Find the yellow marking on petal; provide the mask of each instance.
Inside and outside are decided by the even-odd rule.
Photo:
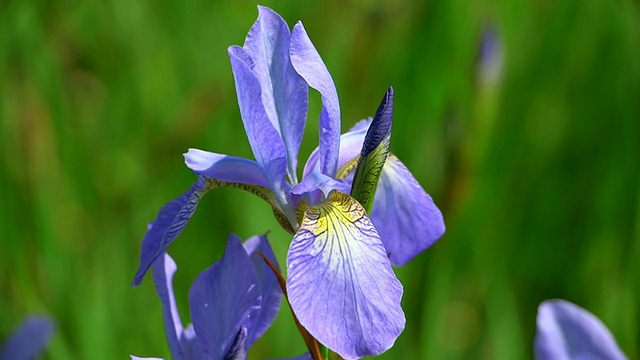
[[[339,265],[344,257],[350,257],[350,252],[359,247],[354,242],[360,242],[364,234],[376,233],[371,223],[366,217],[366,211],[359,202],[350,196],[333,190],[326,202],[312,206],[307,206],[300,228],[310,232],[314,238],[312,253],[320,256],[329,263],[329,267],[333,268]]]
[[[365,215],[365,211],[360,204],[348,195],[335,191],[330,194],[328,201],[314,206],[308,206],[304,215],[301,228],[305,228],[316,236],[321,234],[328,230],[330,225],[336,226],[339,224],[349,223],[353,224]]]

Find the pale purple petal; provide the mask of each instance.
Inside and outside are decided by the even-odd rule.
[[[165,359],[154,357],[139,357],[132,355],[130,355],[131,360],[163,360]]]
[[[49,317],[43,316],[31,316],[23,321],[19,328],[14,331],[5,342],[0,350],[0,360],[28,360],[36,358],[43,353],[55,329],[54,323]]]
[[[319,147],[319,157],[320,171],[326,175],[334,178],[337,168],[337,162],[340,145],[340,134],[341,130],[339,101],[335,84],[325,64],[309,38],[301,22],[298,22],[293,28],[291,36],[290,53],[293,66],[298,73],[302,76],[309,86],[320,92],[323,106],[319,119],[320,142]]]
[[[260,167],[256,162],[251,160],[237,157],[214,153],[196,149],[190,149],[184,154],[186,165],[198,175],[204,175],[217,180],[238,183],[257,185],[265,187],[269,187]]]
[[[377,355],[389,349],[404,328],[405,318],[401,306],[402,286],[394,274],[385,249],[373,225],[366,216],[364,208],[355,200],[345,194],[334,192],[328,202],[307,208],[301,227],[291,243],[287,259],[289,277],[287,287],[291,307],[303,326],[320,342],[346,359],[354,359],[369,355]]]
[[[400,266],[405,264],[431,245],[444,234],[445,228],[442,214],[433,201],[401,161],[390,153],[387,159],[380,178],[371,215],[371,219],[379,233],[385,247],[390,254],[391,264]]]
[[[603,323],[595,316],[579,306],[563,300],[550,300],[542,303],[538,309],[537,324],[537,331],[535,341],[535,354],[537,360],[572,360],[605,359],[609,360],[626,359],[626,357],[621,351],[612,335]]]
[[[189,293],[189,299],[192,322],[205,359],[222,359],[228,354],[234,343],[236,336],[243,326],[248,327],[259,314],[261,296],[258,277],[252,263],[239,238],[232,234],[229,238],[223,258],[201,273],[194,282]]]
[[[266,235],[261,236],[253,236],[243,244],[252,261],[258,276],[261,289],[262,298],[260,312],[257,318],[254,319],[249,330],[247,342],[247,349],[265,332],[275,319],[280,307],[281,299],[283,294],[277,279],[273,271],[259,254],[260,253],[267,257],[276,267],[279,270],[278,262],[269,243]]]
[[[289,53],[290,32],[287,24],[277,13],[265,7],[259,6],[259,17],[247,35],[243,48],[252,60],[252,69],[260,84],[262,91],[262,102],[267,115],[272,125],[279,133],[283,139],[287,154],[288,164],[288,173],[293,184],[297,183],[297,157],[305,126],[308,104],[308,87],[305,81],[294,69],[291,63]]]
[[[166,249],[184,229],[194,213],[202,197],[209,189],[210,182],[205,176],[200,176],[196,182],[188,191],[172,201],[164,205],[160,210],[156,218],[149,226],[149,228],[142,241],[140,259],[140,264],[133,282],[133,287],[140,284],[144,276],[153,263]]]
[[[182,337],[183,327],[177,307],[174,294],[172,281],[177,268],[175,261],[166,252],[163,256],[158,257],[154,264],[152,273],[157,293],[161,301],[163,310],[163,314],[167,338],[169,346],[173,359],[179,360],[184,358],[180,344],[180,338]]]
[[[287,202],[284,196],[287,190],[286,183],[287,156],[283,140],[278,132],[271,123],[262,103],[261,85],[253,70],[253,61],[243,48],[236,46],[231,46],[228,50],[234,75],[240,112],[251,147],[257,162],[261,167],[266,179],[284,209]]]

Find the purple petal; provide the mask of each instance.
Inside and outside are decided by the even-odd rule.
[[[297,22],[292,31],[290,49],[291,61],[296,71],[302,76],[309,86],[320,92],[323,106],[319,119],[320,138],[319,151],[320,172],[334,178],[337,168],[337,162],[340,145],[340,107],[336,88],[332,78],[326,66],[308,36],[301,22]]]
[[[238,183],[257,185],[265,187],[269,187],[260,167],[255,161],[237,157],[214,153],[196,149],[190,149],[185,155],[185,164],[198,175],[204,175],[217,180]]]
[[[217,262],[199,275],[194,282],[189,293],[189,298],[192,322],[203,352],[203,358],[222,359],[230,352],[238,333],[243,326],[248,327],[259,314],[261,298],[260,288],[258,284],[259,280],[253,265],[239,238],[232,234],[229,238],[225,252],[221,260]]]
[[[405,166],[398,158],[390,154],[387,159],[380,179],[371,216],[372,221],[378,231],[387,251],[391,253],[390,260],[393,265],[402,266],[431,245],[444,234],[445,227],[442,215],[431,198],[424,190]]]
[[[405,318],[401,307],[402,285],[394,275],[384,247],[373,225],[366,216],[365,211],[357,201],[345,194],[334,192],[327,203],[307,207],[301,228],[295,236],[290,247],[287,259],[289,277],[287,287],[291,307],[303,326],[319,341],[346,359],[359,358],[368,355],[377,355],[389,349],[404,328]]]
[[[252,69],[260,84],[262,91],[262,104],[271,123],[281,136],[286,149],[288,162],[288,174],[293,183],[297,183],[297,157],[305,126],[308,104],[308,87],[305,81],[294,69],[291,63],[289,53],[290,32],[287,23],[276,13],[267,7],[258,6],[259,17],[247,35],[243,48],[251,58],[253,65]]]
[[[172,280],[177,268],[175,261],[165,252],[164,256],[160,256],[155,262],[153,268],[152,273],[157,293],[161,301],[163,309],[163,314],[168,342],[173,359],[179,360],[183,358],[179,339],[182,337],[183,329],[182,323],[178,312],[173,289]]]
[[[603,323],[595,316],[579,306],[563,300],[550,300],[542,303],[538,309],[537,324],[537,331],[535,341],[535,354],[537,360],[568,359],[626,359],[625,355],[621,352],[612,335]]]
[[[140,264],[133,282],[133,287],[140,284],[144,276],[153,263],[166,249],[182,231],[194,213],[202,197],[210,188],[210,182],[205,176],[200,176],[196,182],[188,191],[172,201],[164,205],[160,210],[156,218],[150,225],[148,230],[143,239],[141,247]]]
[[[28,360],[33,359],[42,354],[55,329],[54,323],[49,317],[43,316],[33,316],[24,320],[18,329],[15,330],[6,341],[0,351],[0,360]]]
[[[234,75],[239,107],[246,132],[253,152],[257,162],[262,168],[264,176],[283,207],[287,202],[284,195],[287,190],[285,183],[287,165],[286,150],[283,140],[270,121],[262,102],[261,87],[259,80],[253,72],[253,61],[243,48],[236,46],[231,46],[228,50]]]
[[[247,349],[265,332],[275,319],[280,307],[281,299],[283,294],[277,279],[273,271],[259,254],[260,253],[267,257],[278,269],[280,269],[277,260],[269,243],[266,235],[261,236],[254,236],[247,240],[244,244],[245,249],[249,255],[258,275],[262,297],[260,312],[258,316],[252,323],[248,334]]]
[[[151,357],[139,357],[132,355],[130,355],[131,360],[165,360],[161,358]]]

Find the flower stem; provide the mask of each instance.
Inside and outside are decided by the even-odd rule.
[[[287,302],[290,308],[296,325],[306,345],[313,360],[325,360],[321,353],[319,345],[317,341],[300,323],[292,309],[289,302],[286,289],[286,284],[285,280],[280,272],[276,266],[262,253],[258,251],[258,255],[259,254],[274,273],[276,277]]]

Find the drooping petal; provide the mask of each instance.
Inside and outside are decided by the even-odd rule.
[[[194,282],[189,293],[189,299],[192,322],[205,359],[223,359],[230,351],[238,333],[242,327],[249,327],[259,313],[261,298],[261,294],[258,277],[253,265],[241,241],[237,236],[232,234],[229,238],[223,258],[201,273]]]
[[[206,176],[200,176],[193,186],[185,193],[172,201],[164,205],[160,210],[156,218],[149,226],[149,228],[142,241],[140,259],[140,264],[133,282],[133,287],[140,284],[144,276],[153,263],[166,249],[182,231],[194,213],[203,195],[215,185]]]
[[[54,323],[49,317],[43,316],[31,316],[23,321],[19,328],[16,329],[5,342],[3,346],[0,350],[0,360],[28,360],[36,358],[43,352],[55,329]]]
[[[163,256],[158,257],[154,264],[152,273],[157,293],[161,301],[163,310],[163,314],[167,338],[169,346],[173,359],[180,360],[184,358],[181,348],[180,341],[183,331],[183,327],[177,307],[174,294],[172,281],[177,268],[175,261],[166,252]]]
[[[254,319],[249,330],[247,341],[247,349],[265,332],[275,319],[280,307],[281,299],[283,294],[273,270],[268,266],[260,254],[266,256],[277,269],[280,269],[277,260],[269,243],[266,235],[254,236],[247,240],[244,244],[245,249],[248,253],[258,275],[262,298],[259,316]]]
[[[264,176],[284,209],[287,203],[285,195],[288,190],[286,183],[287,156],[283,139],[270,121],[262,101],[262,94],[261,85],[253,70],[253,61],[243,48],[236,46],[231,46],[228,50],[234,75],[239,108],[246,132],[253,152],[257,162],[262,168]]]
[[[307,207],[300,229],[293,239],[287,258],[289,277],[287,287],[291,307],[303,326],[322,343],[346,359],[354,359],[369,355],[377,355],[389,349],[404,328],[405,318],[401,307],[402,285],[394,275],[384,247],[373,225],[367,217],[364,209],[357,201],[345,194],[334,192],[328,202],[315,206]]]
[[[247,159],[220,154],[205,151],[196,149],[190,149],[184,154],[186,165],[198,175],[204,175],[217,180],[231,182],[256,185],[266,187],[270,187],[259,165],[254,161]]]
[[[442,214],[433,201],[401,161],[390,153],[383,169],[370,218],[378,231],[387,251],[391,254],[390,259],[393,265],[400,266],[405,264],[430,246],[444,234],[445,226]]]
[[[537,360],[550,360],[607,359],[614,360],[627,358],[621,351],[612,335],[603,323],[596,317],[584,309],[572,303],[562,300],[550,300],[542,303],[538,309],[537,324],[537,331],[535,341],[535,354]]]
[[[320,142],[319,147],[319,161],[320,171],[327,176],[334,177],[337,169],[337,162],[340,145],[340,134],[341,130],[339,102],[336,87],[328,70],[318,52],[312,43],[301,22],[298,22],[294,27],[291,34],[290,51],[291,61],[296,71],[302,76],[309,86],[318,91],[321,95],[323,107],[319,119]]]
[[[366,134],[354,176],[350,195],[360,202],[369,214],[373,206],[373,202],[382,170],[389,151],[393,110],[393,103],[394,97],[393,88],[389,88],[384,97]]]
[[[305,126],[308,104],[308,87],[305,81],[294,69],[291,63],[289,53],[290,33],[288,25],[277,13],[265,7],[258,6],[259,17],[247,35],[243,48],[253,61],[253,71],[257,78],[262,90],[262,102],[267,115],[274,128],[278,131],[282,138],[286,149],[288,162],[287,172],[293,184],[297,183],[297,157]]]

